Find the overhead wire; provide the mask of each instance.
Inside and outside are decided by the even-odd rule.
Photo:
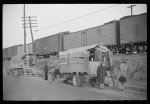
[[[101,12],[108,9],[118,6],[122,5],[121,4],[118,4],[111,6],[98,10],[94,11],[95,12],[88,13],[88,14],[77,17],[73,18],[69,20],[64,21],[56,24],[52,25],[39,29],[40,31],[50,28],[52,28],[58,25],[70,22],[75,20],[80,19],[87,16],[100,12]]]

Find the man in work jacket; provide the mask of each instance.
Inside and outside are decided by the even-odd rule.
[[[45,80],[48,80],[48,66],[46,61],[45,63],[44,70],[45,76]]]
[[[100,83],[100,88],[104,88],[104,82],[106,70],[106,66],[104,62],[103,62],[98,66],[97,71],[97,75],[98,81],[97,79],[98,83],[99,85]]]

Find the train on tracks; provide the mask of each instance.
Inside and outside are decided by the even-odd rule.
[[[61,52],[66,51],[70,49],[75,48],[92,45],[95,44],[103,43],[104,47],[105,46],[115,54],[120,53],[130,53],[147,52],[147,13],[143,13],[143,14],[128,16],[118,19],[120,20],[115,20],[96,27],[91,28],[75,32],[68,32],[70,31],[65,32],[61,32],[57,34],[51,35],[47,37],[42,38],[35,40],[34,44],[35,46],[35,53],[38,58],[48,58],[54,55],[58,57],[58,53]],[[10,60],[13,56],[18,55],[23,55],[24,53],[24,47],[22,44],[10,47],[3,49],[3,60]],[[33,50],[32,43],[30,43],[26,45],[26,53],[28,54],[32,54]]]

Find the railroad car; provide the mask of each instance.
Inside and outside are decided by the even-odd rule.
[[[62,45],[63,41],[63,35],[68,34],[68,32],[63,32],[53,35],[51,35],[47,37],[42,38],[35,40],[35,53],[39,55],[46,55],[44,56],[48,55],[49,57],[50,54],[57,53],[61,51],[63,51],[63,43]]]
[[[100,43],[103,43],[103,45],[112,46],[114,46],[120,43],[119,36],[119,21],[115,21],[117,20],[113,21],[112,21],[108,23],[103,24],[103,25],[91,28],[84,30],[83,30],[76,32],[70,33],[66,35],[65,34],[63,38],[64,42],[63,44],[64,46],[64,50],[68,50],[72,48],[82,47],[83,46],[87,46]]]
[[[70,33],[68,31],[59,33],[54,35],[52,35],[42,38],[35,40],[35,53],[38,55],[44,55],[49,57],[52,54],[58,54],[58,52],[65,51],[74,48],[92,45],[95,44],[103,43],[103,45],[107,46],[109,49],[115,53],[119,52],[121,53],[132,52],[143,52],[147,51],[147,13],[143,13],[143,14],[128,16],[122,18],[117,21],[117,20],[112,21],[104,24],[100,26],[95,27],[79,31]],[[23,55],[24,53],[24,46],[22,45],[18,45],[14,46],[3,49],[3,59],[9,59],[13,56],[17,54],[19,55]],[[28,43],[26,47],[26,52],[29,53],[33,53],[32,43]]]
[[[18,55],[18,47],[22,46],[21,43],[20,45],[16,45],[9,48],[11,48],[11,57]]]
[[[33,52],[32,43],[28,43],[27,45],[26,43],[26,54],[32,54]],[[20,45],[18,48],[18,55],[22,55],[20,56],[24,55],[24,45]]]
[[[145,50],[146,49],[144,49],[147,43],[147,13],[144,13],[142,14],[130,16],[127,16],[120,19],[120,40],[121,48],[126,51],[130,51],[132,52],[136,51],[137,52]]]
[[[3,59],[10,59],[11,57],[11,48],[9,47],[4,49],[3,50]]]

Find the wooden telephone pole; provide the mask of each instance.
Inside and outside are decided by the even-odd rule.
[[[32,30],[32,27],[36,27],[38,26],[33,26],[33,24],[38,24],[36,23],[32,23],[32,21],[38,21],[34,19],[31,18],[36,18],[36,16],[29,16],[27,17],[22,17],[25,19],[26,18],[28,19],[24,20],[29,22],[24,24],[29,25],[29,26],[24,27],[26,28],[30,28],[31,35],[32,41],[32,52],[35,53],[35,44]]]
[[[26,28],[25,17],[25,3],[24,5],[24,55],[26,52],[26,29],[25,26]]]
[[[134,6],[135,6],[137,5],[132,5],[126,8],[131,8],[131,17],[133,14],[132,10]]]

